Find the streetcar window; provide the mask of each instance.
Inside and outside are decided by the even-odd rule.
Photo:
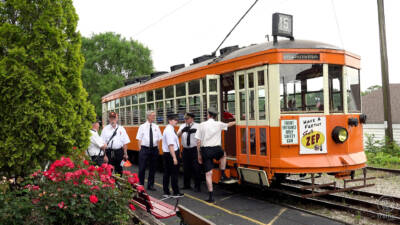
[[[185,122],[184,117],[184,116],[186,112],[186,98],[181,98],[176,100],[177,105],[178,121],[179,123],[183,123]]]
[[[235,92],[234,90],[230,90],[229,92],[228,90],[228,97],[227,95],[228,100],[227,105],[228,112],[232,113],[233,115],[235,112]]]
[[[244,89],[245,88],[244,75],[239,75],[239,89]]]
[[[217,92],[217,79],[210,79],[209,82],[209,91],[212,92]]]
[[[282,64],[280,67],[280,99],[281,111],[294,113],[301,112],[323,112],[324,106],[322,64]]]
[[[200,96],[190,96],[189,99],[189,111],[195,114],[195,119],[193,119],[197,122],[200,122]]]
[[[240,91],[242,92],[239,92],[239,106],[240,118],[241,120],[245,120],[246,118],[246,108],[245,110],[246,104],[246,96],[244,91]]]
[[[190,81],[188,85],[189,85],[189,95],[195,94],[199,94],[200,92],[200,81],[198,80],[192,80],[194,81]]]
[[[127,96],[126,99],[126,104],[127,106],[131,105],[131,96]]]
[[[120,104],[121,108],[123,106],[125,106],[125,97],[124,97],[120,99]]]
[[[121,108],[119,114],[120,123],[121,125],[125,125],[125,109],[123,108]]]
[[[342,66],[338,65],[329,65],[328,71],[329,75],[329,89],[330,107],[330,111],[333,112],[343,112],[343,105],[342,84]]]
[[[260,155],[266,155],[267,151],[266,138],[266,128],[260,128]]]
[[[154,104],[153,103],[149,103],[148,105],[147,103],[147,111],[154,111]]]
[[[174,96],[174,86],[169,86],[165,88],[165,92],[166,98],[173,98]]]
[[[248,88],[254,88],[254,74],[253,73],[249,73],[248,76]]]
[[[163,89],[162,88],[160,89],[155,90],[156,100],[163,100]]]
[[[171,113],[175,113],[174,110],[175,112],[174,107],[174,100],[166,100],[165,103],[166,113],[167,115]]]
[[[255,120],[255,97],[254,90],[250,90],[249,93],[249,120]]]
[[[264,71],[258,71],[258,86],[264,86],[265,84]]]
[[[246,138],[247,140],[246,135],[246,128],[240,128],[241,136],[241,152],[242,154],[246,154]]]
[[[126,123],[127,125],[131,125],[132,123],[131,117],[132,118],[131,112],[131,108],[130,106],[126,108],[126,113],[125,111],[126,117]]]
[[[116,99],[115,102],[115,106],[117,109],[120,105],[120,99]]]
[[[147,102],[152,102],[154,100],[153,91],[149,91],[145,94],[147,94]]]
[[[138,104],[138,96],[137,95],[133,95],[132,98],[132,104]]]
[[[144,103],[145,101],[146,94],[144,93],[140,93],[139,95],[138,93],[139,103]]]
[[[156,102],[156,117],[157,123],[162,124],[164,124],[164,104],[161,100],[160,102]]]
[[[185,96],[186,94],[186,87],[185,83],[180,83],[182,84],[177,84],[176,87],[176,97]]]
[[[209,106],[214,108],[217,109],[218,109],[218,96],[214,94],[215,95],[211,95],[209,96],[210,100]]]
[[[111,105],[110,109],[111,111],[115,110],[115,100],[113,100],[111,101]]]
[[[256,153],[256,135],[255,128],[250,128],[250,154],[251,154],[255,155]]]
[[[348,68],[347,73],[347,98],[348,112],[360,112],[361,108],[360,86],[359,77],[359,70],[351,68]]]
[[[141,104],[140,106],[139,104],[139,111],[140,119],[140,123],[144,123],[146,120],[146,115],[145,117],[146,113],[146,106],[145,104]]]
[[[133,106],[132,109],[133,123],[134,125],[138,125],[139,121],[139,113],[138,106]]]
[[[266,118],[266,114],[265,97],[265,90],[260,88],[259,88],[258,92],[258,96],[259,112],[259,120],[265,120]]]
[[[110,111],[111,109],[111,101],[107,102],[107,110]]]
[[[206,93],[206,79],[202,79],[202,87],[203,93]]]
[[[205,94],[203,96],[203,114],[202,118],[203,116],[203,121],[207,121],[207,98]]]

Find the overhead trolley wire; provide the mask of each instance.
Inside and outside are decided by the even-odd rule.
[[[339,37],[341,44],[341,46],[344,50],[345,45],[344,47],[344,43],[343,41],[341,32],[340,27],[338,20],[336,11],[334,2],[335,1],[331,0],[331,3],[334,15],[337,28],[339,36]]]
[[[184,7],[193,1],[194,0],[190,0],[188,1],[176,8],[169,12],[165,14],[156,21],[155,22],[148,25],[144,28],[138,32],[134,34],[134,36],[138,36],[139,35],[148,29],[162,21],[166,18],[172,15],[176,12]]]
[[[217,51],[218,51],[221,46],[230,35],[232,32],[242,20],[254,6],[258,1],[259,0],[256,0],[245,13],[234,26],[226,36],[216,49],[216,50],[212,52],[212,55],[215,55]]]

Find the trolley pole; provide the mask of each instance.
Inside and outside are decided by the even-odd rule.
[[[393,142],[393,136],[392,121],[391,110],[390,93],[389,80],[388,61],[387,52],[386,37],[385,22],[384,9],[384,5],[383,0],[377,0],[378,8],[379,30],[380,44],[381,62],[382,84],[383,97],[384,109],[384,114],[385,126],[387,122],[385,134],[389,139],[389,143]]]

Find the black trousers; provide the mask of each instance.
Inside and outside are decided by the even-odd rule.
[[[164,175],[163,173],[163,188],[164,194],[170,194],[169,187],[170,179],[171,177],[171,184],[174,194],[178,194],[179,192],[178,182],[179,164],[179,151],[175,151],[175,154],[177,158],[178,162],[177,166],[173,164],[173,159],[170,153],[164,152],[163,155]]]
[[[149,187],[153,187],[154,185],[154,178],[157,166],[157,159],[159,152],[157,147],[153,147],[151,150],[149,147],[141,146],[141,150],[139,152],[139,180],[141,185],[144,185],[145,177],[145,172],[147,163],[149,163],[148,188]]]
[[[114,168],[115,173],[122,175],[122,169],[123,171],[121,164],[120,166],[122,159],[123,161],[124,152],[122,148],[118,149],[115,150],[113,149],[108,149],[106,150],[106,154],[108,158],[109,162]]]
[[[195,179],[194,180],[195,187],[200,187],[201,177],[200,170],[200,166],[198,162],[198,158],[197,147],[192,147],[194,148],[183,148],[183,152],[182,154],[183,158],[184,178],[184,187],[190,187],[191,183],[191,178]]]

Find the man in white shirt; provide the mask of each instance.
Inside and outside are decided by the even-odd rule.
[[[179,191],[178,183],[179,163],[179,139],[175,132],[175,127],[178,121],[178,118],[176,114],[171,114],[167,116],[168,124],[164,130],[162,139],[163,159],[164,170],[163,181],[163,185],[164,197],[170,197],[169,185],[170,177],[171,179],[171,185],[174,193],[172,197],[180,197],[184,195]]]
[[[118,115],[114,112],[109,112],[109,124],[102,129],[101,137],[106,144],[107,144],[106,153],[108,159],[110,164],[114,166],[115,172],[122,175],[122,169],[121,162],[123,159],[128,160],[127,148],[127,144],[130,143],[130,140],[125,129],[117,124],[118,119]]]
[[[107,156],[105,156],[104,152],[107,146],[105,142],[101,139],[98,133],[99,126],[100,126],[98,121],[97,121],[92,124],[92,129],[90,130],[91,134],[90,140],[90,144],[87,150],[87,154],[96,165],[100,166],[104,163],[103,162],[107,163],[108,161]]]
[[[155,191],[154,184],[154,178],[157,166],[157,160],[159,153],[158,146],[159,142],[162,138],[162,135],[160,129],[157,124],[154,123],[156,116],[155,111],[148,111],[146,115],[147,115],[147,121],[139,127],[136,138],[138,140],[139,150],[140,148],[139,155],[139,181],[141,185],[144,185],[146,165],[149,160],[149,172],[148,179],[147,190]]]
[[[208,108],[208,120],[201,123],[195,135],[197,140],[198,159],[199,163],[204,165],[205,170],[206,174],[206,182],[209,193],[209,198],[205,201],[210,202],[214,202],[213,194],[212,175],[213,163],[213,159],[220,160],[221,180],[220,182],[225,183],[231,182],[225,175],[226,159],[226,155],[221,146],[221,134],[222,130],[226,130],[235,124],[235,122],[224,123],[219,121],[215,121],[216,116],[217,118],[218,112],[213,108]]]
[[[200,182],[201,184],[200,175],[200,165],[198,164],[197,149],[197,139],[195,138],[195,134],[200,124],[194,122],[195,113],[187,112],[184,117],[185,123],[181,125],[177,134],[179,138],[181,135],[181,141],[183,149],[182,154],[183,159],[184,177],[184,185],[182,189],[191,189],[191,178],[193,177],[195,182],[194,191],[200,192]]]

